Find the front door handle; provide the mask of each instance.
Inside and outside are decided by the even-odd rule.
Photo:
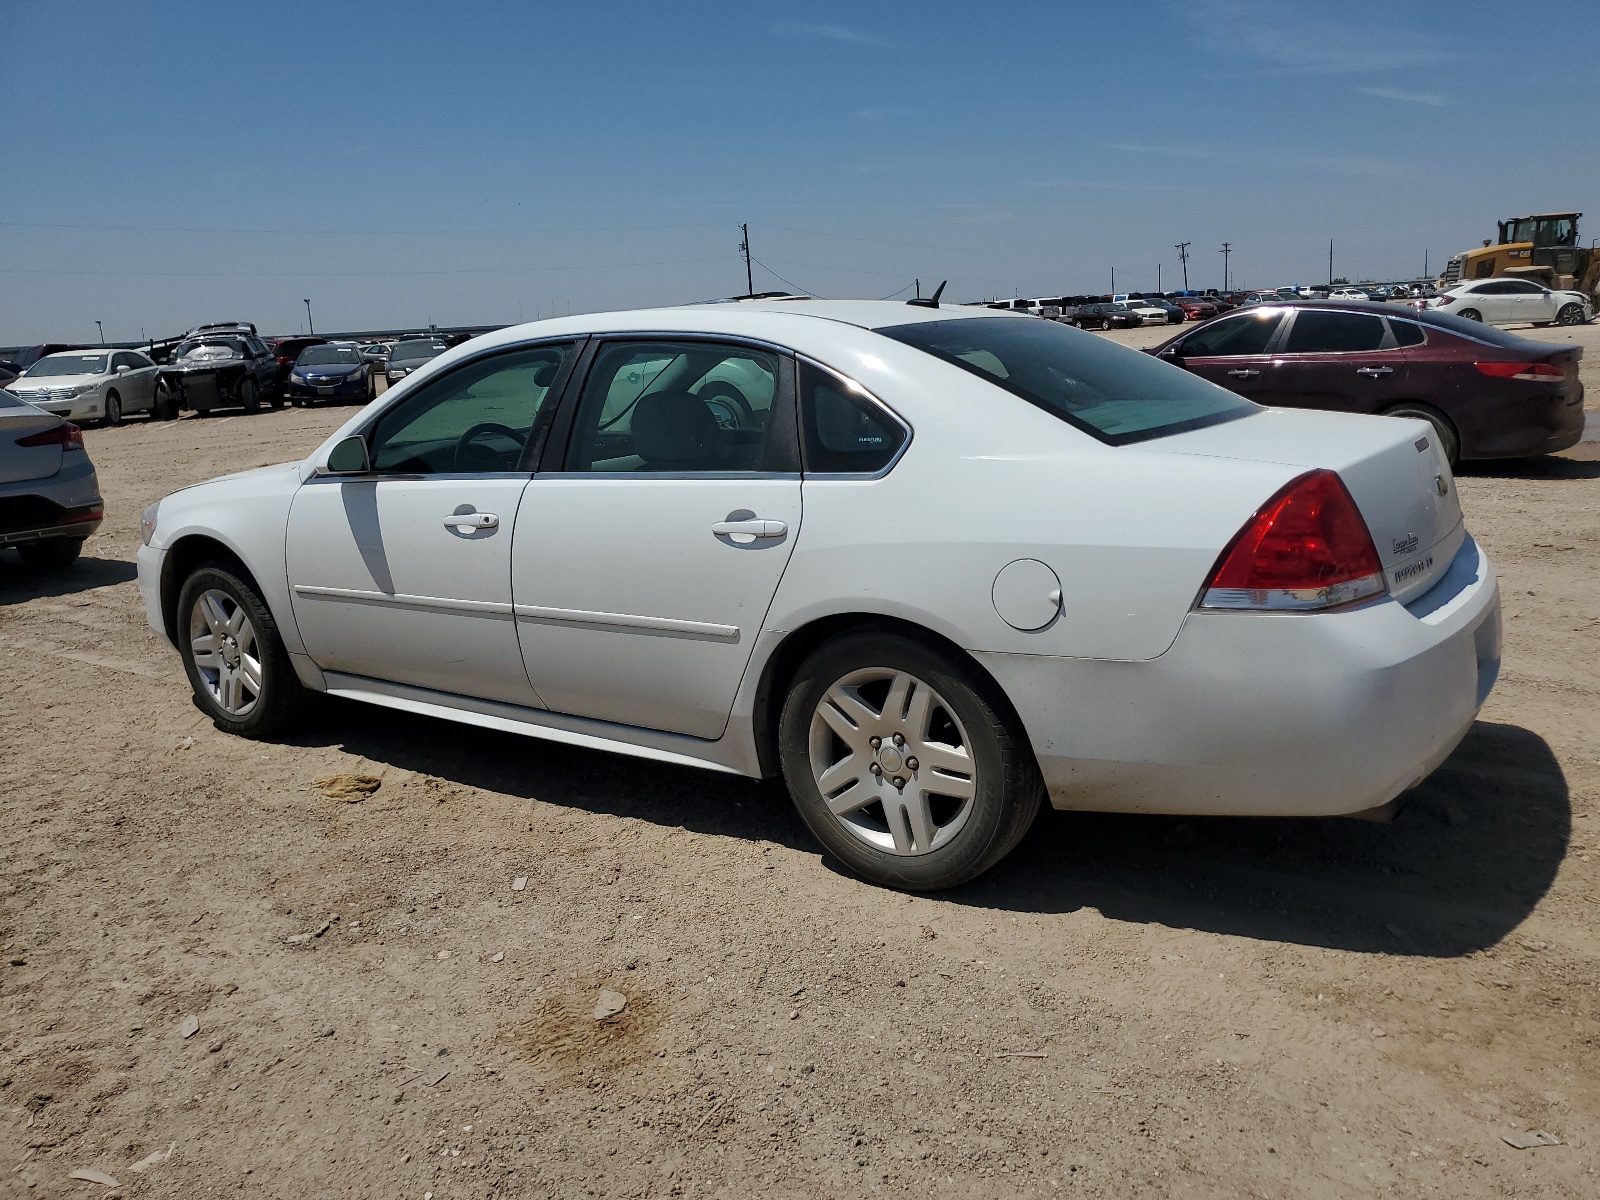
[[[477,530],[498,528],[499,516],[491,513],[469,512],[452,514],[444,519],[443,523],[446,528],[458,530]]]
[[[747,536],[757,538],[776,538],[784,536],[788,531],[786,523],[778,520],[746,519],[720,521],[713,524],[711,530],[715,536]]]
[[[1261,372],[1255,369],[1241,369],[1228,370],[1227,374],[1231,377],[1243,379],[1258,376]]]
[[[1380,377],[1385,376],[1393,372],[1393,367],[1382,366],[1384,367],[1366,367],[1358,368],[1356,373],[1371,377]]]

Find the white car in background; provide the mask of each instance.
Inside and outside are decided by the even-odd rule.
[[[1363,290],[1349,287],[1338,287],[1331,290],[1328,296],[1329,300],[1339,300],[1356,301],[1366,303],[1369,299],[1367,292]]]
[[[1148,302],[1141,299],[1130,299],[1118,302],[1115,306],[1135,313],[1140,316],[1143,323],[1164,325],[1168,323],[1168,317],[1166,309]]]
[[[101,349],[60,352],[40,358],[6,387],[13,395],[48,412],[81,423],[120,424],[125,414],[153,410],[159,371],[155,363],[138,351]]]
[[[1024,836],[1043,797],[1059,808],[1186,814],[1331,815],[1377,809],[1425,778],[1467,733],[1499,670],[1496,573],[1465,529],[1449,467],[1426,422],[1259,406],[1156,359],[1057,323],[982,308],[794,298],[569,317],[499,330],[438,356],[360,412],[304,461],[245,472],[175,492],[146,511],[137,572],[151,624],[175,645],[197,702],[221,730],[261,738],[286,725],[308,692],[323,692],[466,724],[758,778],[781,775],[818,841],[865,879],[914,890],[953,886],[988,870]]]
[[[1498,325],[1521,323],[1570,325],[1588,322],[1592,317],[1589,298],[1579,291],[1554,291],[1532,280],[1512,277],[1498,277],[1460,284],[1427,301],[1428,306],[1442,309],[1456,316]]]

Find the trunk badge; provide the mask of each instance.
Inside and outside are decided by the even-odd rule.
[[[1404,538],[1394,539],[1392,543],[1392,548],[1395,555],[1400,556],[1409,555],[1419,547],[1419,540],[1416,535],[1408,533]]]
[[[1435,486],[1438,495],[1442,497],[1448,493],[1449,488],[1448,484],[1442,475],[1436,474],[1434,478]]]

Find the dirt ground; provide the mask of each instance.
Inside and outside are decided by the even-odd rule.
[[[89,431],[109,516],[75,571],[46,578],[0,558],[0,1196],[102,1196],[108,1188],[69,1178],[79,1168],[107,1173],[126,1197],[457,1197],[607,1196],[1595,1197],[1600,1108],[1600,860],[1600,449],[1466,471],[1459,485],[1472,529],[1503,573],[1505,670],[1471,735],[1390,827],[1343,821],[1194,820],[1045,813],[1020,850],[983,882],[949,894],[913,898],[856,883],[822,857],[778,788],[336,702],[295,737],[261,745],[218,734],[192,705],[175,653],[145,625],[132,568],[141,508],[183,483],[304,454],[349,414],[340,408]],[[381,789],[357,804],[327,799],[312,780],[340,770],[380,776]],[[1544,1129],[1562,1144],[1517,1150],[1501,1138]],[[592,1017],[602,987],[628,998],[617,1019]],[[1595,341],[1590,329],[1537,333]]]

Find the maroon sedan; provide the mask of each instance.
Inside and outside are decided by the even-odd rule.
[[[1147,351],[1261,404],[1412,417],[1431,422],[1452,465],[1460,460],[1530,456],[1561,450],[1579,441],[1584,426],[1583,389],[1577,373],[1582,347],[1535,341],[1431,309],[1419,312],[1378,304],[1309,302],[1255,307],[1228,314],[1175,337]]]
[[[1205,320],[1218,315],[1218,309],[1216,305],[1210,302],[1199,298],[1187,296],[1179,296],[1173,298],[1172,302],[1182,308],[1186,319],[1194,321]]]

